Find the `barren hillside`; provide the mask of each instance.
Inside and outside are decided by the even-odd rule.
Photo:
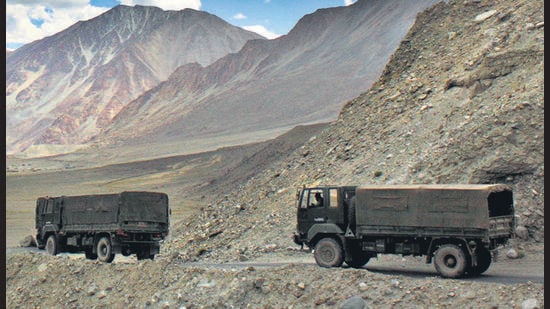
[[[236,188],[230,185],[216,187],[220,195],[208,200],[201,213],[184,224],[172,226],[170,240],[164,245],[158,260],[142,262],[119,260],[107,265],[67,256],[52,257],[31,253],[14,254],[7,259],[7,307],[14,308],[22,305],[49,307],[61,304],[66,307],[197,308],[285,308],[340,307],[354,295],[355,308],[369,307],[384,308],[544,308],[544,283],[514,283],[490,283],[471,280],[447,280],[427,275],[421,278],[352,269],[323,269],[316,266],[292,263],[266,270],[253,267],[243,268],[204,267],[202,263],[232,262],[268,259],[284,261],[289,257],[307,257],[306,253],[299,252],[290,237],[295,227],[294,193],[298,186],[318,184],[425,183],[487,183],[500,182],[512,185],[518,223],[528,228],[529,239],[511,244],[529,261],[536,261],[535,268],[543,261],[544,199],[544,2],[527,0],[501,1],[472,0],[441,3],[419,15],[415,24],[392,57],[381,78],[367,91],[346,104],[337,120],[297,150],[280,158]]]
[[[280,160],[236,190],[212,205],[213,216],[208,212],[180,229],[185,233],[184,239],[197,239],[216,230],[226,231],[214,239],[188,243],[180,249],[187,255],[192,255],[197,247],[205,246],[212,249],[200,258],[237,259],[240,251],[256,252],[245,248],[265,243],[275,243],[282,249],[289,244],[289,237],[294,228],[294,193],[299,186],[319,184],[428,183],[506,183],[513,186],[518,223],[527,227],[532,240],[542,240],[544,228],[544,117],[543,20],[541,2],[519,1],[512,2],[475,2],[440,4],[418,16],[416,23],[391,59],[380,80],[368,91],[347,104],[336,122],[314,137],[298,151]],[[278,225],[257,225],[271,215],[277,218]],[[235,205],[241,205],[246,211],[233,217]],[[457,19],[459,10],[464,16]]]

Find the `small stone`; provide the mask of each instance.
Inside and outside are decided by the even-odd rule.
[[[265,281],[265,279],[263,278],[257,278],[253,283],[255,288],[260,289],[263,285]]]
[[[48,265],[44,263],[42,265],[41,263],[38,267],[38,271],[40,272],[43,272],[47,270],[48,269]]]
[[[498,12],[495,10],[491,10],[484,13],[480,14],[475,17],[474,22],[479,23],[480,23],[486,20],[496,14]]]
[[[357,296],[352,296],[344,301],[342,304],[341,309],[362,309],[366,308],[366,302],[361,297]]]
[[[33,236],[29,235],[19,242],[19,243],[21,247],[36,247],[37,245],[35,240]]]
[[[528,299],[522,302],[521,307],[523,309],[540,309],[540,307],[537,300],[532,298],[530,299]]]
[[[519,256],[519,254],[517,250],[513,248],[512,248],[507,251],[506,256],[511,259],[517,259]]]
[[[97,286],[94,284],[93,284],[88,288],[87,292],[88,296],[92,296],[96,294],[97,290]]]
[[[400,286],[400,282],[396,279],[392,279],[391,282],[392,287],[397,288]]]
[[[528,231],[526,227],[522,225],[518,225],[515,230],[515,232],[516,236],[524,240],[528,240],[529,236],[529,235]]]

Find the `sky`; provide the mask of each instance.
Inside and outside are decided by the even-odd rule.
[[[165,10],[181,10],[187,8],[204,11],[217,16],[231,24],[260,34],[269,39],[287,34],[296,24],[300,18],[321,8],[325,8],[349,5],[357,0],[6,0],[6,48],[12,50],[26,44],[60,32],[77,22],[92,19],[119,4],[132,6],[136,5],[155,6]]]

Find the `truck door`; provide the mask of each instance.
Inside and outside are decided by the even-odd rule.
[[[54,200],[50,198],[48,198],[45,202],[45,208],[44,206],[43,211],[41,214],[41,222],[43,222],[43,224],[53,224],[55,220],[54,219]]]
[[[35,226],[37,229],[42,227],[45,223],[44,215],[46,210],[47,200],[48,199],[40,198],[37,201],[35,219]]]
[[[331,189],[325,188],[307,188],[303,190],[298,203],[298,229],[300,233],[307,233],[313,224],[324,223],[335,223],[339,224],[343,219],[338,206],[338,190],[335,188]]]

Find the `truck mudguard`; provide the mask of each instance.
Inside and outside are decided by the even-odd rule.
[[[339,227],[335,224],[331,223],[323,223],[321,224],[316,224],[314,225],[309,229],[307,238],[309,242],[310,241],[316,237],[316,235],[323,234],[344,235],[344,231]]]

